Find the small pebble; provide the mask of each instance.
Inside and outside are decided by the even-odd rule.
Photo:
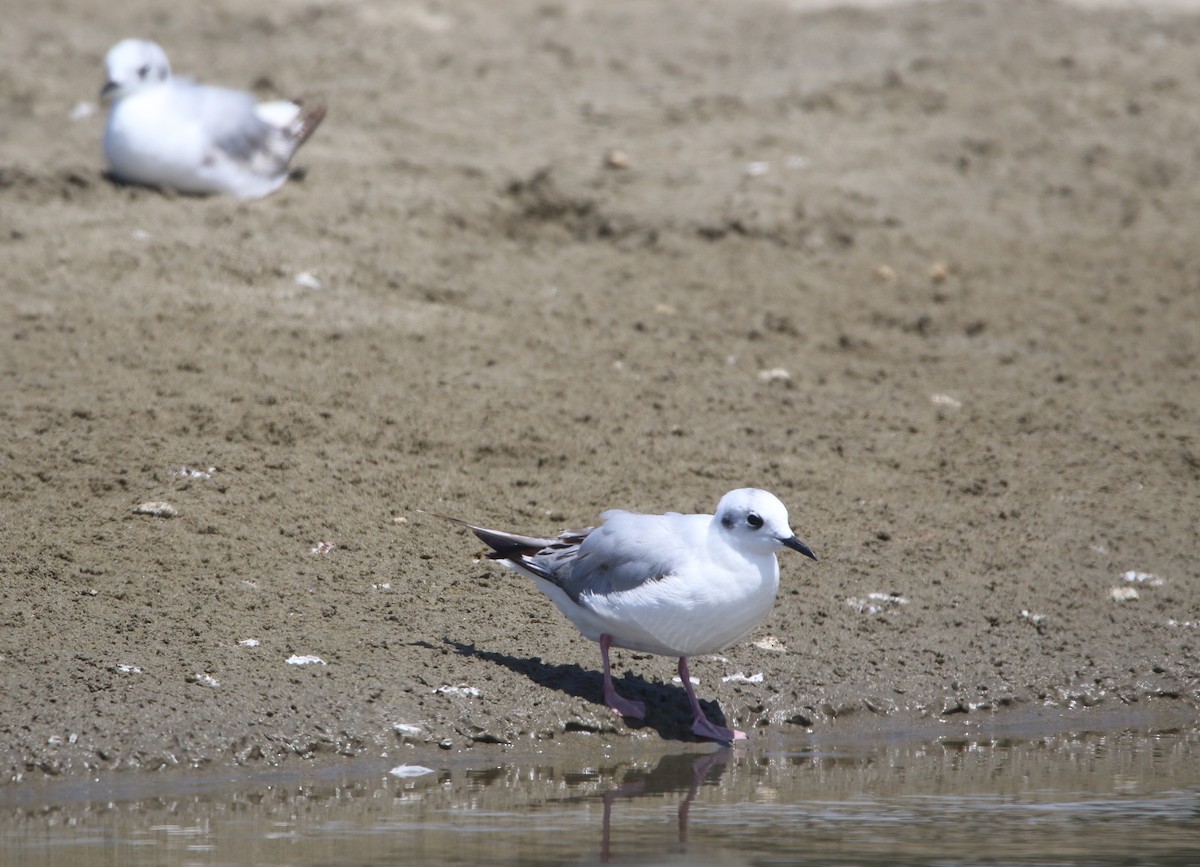
[[[605,165],[610,168],[621,169],[629,168],[630,162],[629,157],[624,151],[617,149],[613,149],[608,152],[605,158]]]

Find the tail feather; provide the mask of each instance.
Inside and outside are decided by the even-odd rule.
[[[326,108],[322,105],[317,105],[292,125],[289,131],[293,140],[293,153],[301,147],[322,122],[326,114]],[[303,104],[297,100],[298,106]]]
[[[546,547],[558,544],[556,539],[527,536],[481,527],[460,519],[436,513],[429,512],[436,517],[469,529],[482,541],[492,549],[487,555],[490,559],[503,560],[535,555]]]
[[[556,540],[552,539],[533,537],[493,530],[467,524],[479,539],[494,550],[486,556],[496,560],[516,559],[534,556],[546,548],[556,544]]]
[[[555,583],[559,580],[550,567],[565,554],[574,552],[593,528],[566,531],[556,538],[534,537],[481,527],[459,519],[435,513],[429,514],[470,529],[482,542],[492,549],[486,556],[490,559],[502,562]]]

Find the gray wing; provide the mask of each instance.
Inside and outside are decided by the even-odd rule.
[[[590,530],[567,558],[552,552],[545,564],[553,582],[578,604],[589,607],[589,597],[602,597],[631,591],[645,584],[666,579],[676,575],[695,555],[694,547],[697,543],[697,532],[708,523],[696,520],[698,516],[688,516],[671,513],[664,515],[650,515],[611,509],[603,514],[604,525]]]
[[[673,576],[692,553],[687,548],[687,522],[692,516],[671,515],[651,516],[614,510],[603,514],[607,521],[603,526],[567,531],[554,538],[532,537],[484,528],[451,519],[470,528],[480,540],[492,548],[487,558],[509,563],[558,586],[575,602],[586,607],[588,596],[602,596],[629,591],[646,583]]]
[[[588,535],[568,564],[556,571],[557,583],[575,602],[587,606],[586,597],[590,595],[601,596],[630,591],[646,583],[665,579],[676,573],[686,552],[681,550],[678,537],[668,531],[663,516],[650,516],[618,511],[605,513],[608,521]]]
[[[214,147],[238,162],[250,163],[271,147],[271,135],[277,130],[256,114],[256,99],[252,94],[231,89],[200,85],[192,85],[180,88],[181,96],[189,102],[189,115],[199,118]]]

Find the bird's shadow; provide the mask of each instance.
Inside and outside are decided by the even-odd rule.
[[[448,639],[442,640],[457,653],[501,665],[541,686],[594,703],[599,717],[614,713],[603,703],[603,677],[601,671],[585,669],[577,664],[556,665],[545,663],[540,657],[522,658],[492,651],[481,650],[472,645]],[[626,670],[620,678],[614,678],[614,684],[623,697],[644,702],[646,706],[646,720],[625,718],[625,725],[632,729],[651,728],[666,740],[710,742],[692,734],[690,709],[685,690],[670,684],[649,681]],[[700,705],[710,720],[720,725],[726,725],[725,717],[715,702],[701,700]],[[592,730],[584,724],[577,727],[582,730]]]

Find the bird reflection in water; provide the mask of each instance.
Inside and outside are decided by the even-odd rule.
[[[689,814],[690,807],[702,785],[713,768],[726,766],[734,750],[727,747],[704,755],[685,753],[664,756],[651,771],[632,770],[626,773],[624,782],[602,795],[603,807],[601,861],[607,863],[612,859],[611,846],[611,824],[613,805],[618,799],[665,794],[682,791],[687,793],[678,808],[678,839],[682,854],[687,851]]]

